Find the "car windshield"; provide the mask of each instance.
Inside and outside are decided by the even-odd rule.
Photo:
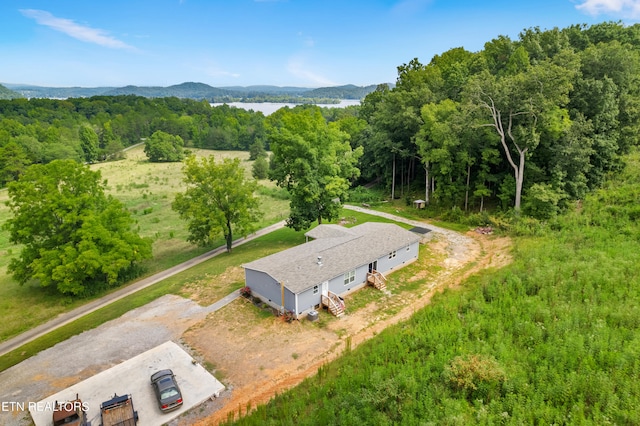
[[[172,387],[173,388],[164,389],[161,393],[161,399],[167,399],[175,396],[178,395],[178,391],[176,388]]]

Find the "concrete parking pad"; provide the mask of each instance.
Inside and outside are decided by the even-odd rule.
[[[138,426],[157,426],[168,422],[187,410],[220,393],[225,387],[201,365],[194,362],[193,358],[178,345],[169,341],[59,392],[29,406],[29,410],[36,426],[49,426],[52,421],[52,408],[55,401],[63,401],[75,399],[76,393],[88,408],[88,418],[94,426],[100,426],[100,404],[112,398],[114,394],[121,395],[130,394],[139,417]],[[150,375],[161,369],[172,369],[182,392],[184,403],[181,408],[169,413],[162,413],[159,409],[150,382]]]

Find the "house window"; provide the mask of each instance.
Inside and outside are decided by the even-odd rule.
[[[344,285],[349,285],[349,284],[354,282],[355,280],[356,271],[354,270],[349,272],[344,275]]]
[[[388,258],[390,259],[395,258],[397,253],[396,253],[395,249],[394,251],[390,252]]]
[[[319,286],[317,285],[316,284],[313,288],[313,294],[318,294],[319,290]]]

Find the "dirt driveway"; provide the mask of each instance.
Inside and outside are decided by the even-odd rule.
[[[337,319],[330,318],[322,328],[305,320],[286,323],[276,317],[262,322],[259,328],[251,325],[257,309],[245,299],[240,299],[188,330],[183,336],[183,341],[205,361],[213,365],[228,390],[217,400],[209,402],[172,424],[177,425],[211,425],[246,412],[247,408],[265,403],[277,393],[281,393],[315,374],[320,366],[338,357],[344,349],[348,336],[352,349],[391,325],[406,320],[417,310],[428,304],[434,292],[457,285],[465,278],[483,269],[493,267],[498,268],[510,262],[510,240],[469,232],[466,236],[446,231],[438,234],[427,246],[431,255],[420,258],[422,272],[418,278],[427,278],[427,284],[418,291],[394,296],[381,294],[379,301]],[[321,311],[321,316],[330,314]],[[387,309],[392,306],[398,309]]]
[[[196,292],[191,300],[169,295],[128,313],[119,318],[67,340],[1,373],[0,401],[38,401],[59,391],[169,340],[178,343],[215,374],[227,389],[216,399],[211,399],[170,423],[171,425],[214,424],[267,401],[273,396],[300,383],[303,379],[316,373],[318,367],[338,357],[342,352],[348,339],[352,348],[372,337],[385,328],[410,317],[414,312],[427,304],[433,294],[447,286],[456,286],[466,277],[487,267],[501,267],[510,261],[508,239],[470,233],[466,235],[434,228],[431,241],[420,249],[430,251],[419,260],[421,272],[414,279],[427,278],[423,287],[408,294],[376,296],[375,301],[338,319],[329,318],[327,312],[321,312],[321,325],[304,320],[285,323],[279,318],[267,316],[245,299],[238,299],[216,312],[195,302],[207,299]],[[2,411],[0,415],[0,424],[21,426],[33,424],[28,414],[20,411]],[[235,268],[215,280],[227,279],[236,283],[242,272],[241,268]]]

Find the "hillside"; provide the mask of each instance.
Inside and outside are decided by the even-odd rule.
[[[96,87],[92,88],[72,87],[47,87],[13,84],[5,84],[13,93],[17,93],[17,97],[21,96],[29,98],[53,98],[60,99],[99,96],[134,95],[152,98],[167,97],[173,97],[184,98],[214,102],[248,101],[275,102],[296,102],[301,99],[362,99],[369,93],[375,90],[375,85],[363,87],[351,85],[313,89],[301,87],[259,85],[246,87],[238,86],[218,88],[203,83],[193,82],[187,82],[166,87],[156,86],[138,86],[132,85],[121,87]]]
[[[340,86],[320,88],[311,90],[305,93],[305,96],[310,97],[345,99],[363,99],[368,94],[374,91],[377,86],[373,85],[362,87],[351,85],[346,85],[344,86]]]
[[[0,84],[0,99],[9,99],[20,98],[21,96],[20,94],[16,92],[11,90]]]

